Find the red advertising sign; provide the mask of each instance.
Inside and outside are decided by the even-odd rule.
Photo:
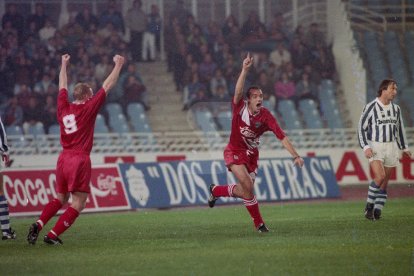
[[[22,170],[4,171],[4,191],[8,202],[11,215],[17,216],[22,215],[39,215],[46,204],[56,196],[55,186],[56,180],[55,169],[38,169],[36,170]],[[91,191],[84,212],[94,212],[116,210],[127,210],[131,209],[120,175],[118,171],[117,167],[106,167],[102,168],[92,168]]]

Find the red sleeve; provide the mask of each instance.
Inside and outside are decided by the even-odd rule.
[[[57,102],[57,114],[59,119],[61,116],[62,111],[69,105],[68,97],[68,93],[67,89],[63,88],[59,90],[59,92]]]
[[[245,105],[245,101],[242,99],[241,98],[237,104],[235,104],[233,100],[232,100],[231,104],[232,102],[232,113],[235,114],[239,113],[244,106]]]
[[[106,98],[106,94],[104,88],[101,88],[87,103],[89,111],[91,114],[95,115],[97,114],[104,103]]]
[[[285,132],[283,130],[280,126],[275,117],[268,111],[266,113],[266,120],[268,128],[272,131],[279,140],[283,140],[286,136]]]

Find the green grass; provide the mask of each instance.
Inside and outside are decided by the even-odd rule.
[[[373,222],[367,220],[362,216],[363,201],[342,202],[334,201],[319,203],[302,202],[295,204],[261,204],[262,215],[272,232],[264,234],[256,233],[243,205],[237,205],[224,207],[179,209],[167,211],[148,211],[81,215],[71,229],[62,235],[64,246],[56,247],[44,245],[41,236],[36,246],[29,246],[25,239],[29,224],[33,222],[33,218],[12,218],[12,226],[17,230],[18,238],[14,241],[0,241],[0,275],[228,275],[414,275],[414,199],[391,199],[387,203],[381,220]],[[50,229],[55,218],[45,228]]]

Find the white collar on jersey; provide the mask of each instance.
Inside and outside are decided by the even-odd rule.
[[[241,117],[243,122],[245,122],[249,127],[250,125],[250,111],[249,113],[247,102],[245,102],[242,112]]]

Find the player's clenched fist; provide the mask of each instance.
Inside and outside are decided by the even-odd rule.
[[[115,55],[113,58],[114,63],[116,64],[120,64],[120,65],[124,64],[124,57],[120,55]]]
[[[67,63],[69,62],[70,56],[69,54],[66,54],[62,55],[62,63],[68,64]]]

